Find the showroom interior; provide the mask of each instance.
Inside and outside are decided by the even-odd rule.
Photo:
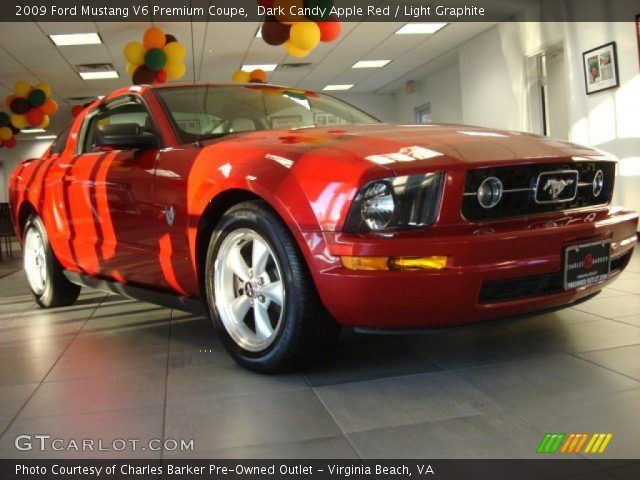
[[[595,298],[567,309],[457,328],[427,331],[409,335],[372,335],[343,330],[337,347],[326,360],[303,371],[267,377],[244,370],[227,356],[208,318],[84,288],[76,305],[41,311],[29,293],[21,266],[21,246],[11,237],[11,256],[3,237],[0,246],[0,458],[45,457],[288,458],[537,458],[536,447],[547,432],[611,432],[613,440],[599,458],[637,458],[640,447],[640,255],[638,246],[625,272]],[[259,22],[107,22],[4,22],[0,29],[0,97],[12,96],[16,82],[47,83],[59,108],[45,128],[26,129],[16,136],[15,148],[0,148],[0,203],[8,202],[8,179],[21,160],[40,156],[73,117],[72,108],[132,83],[122,49],[153,25],[176,37],[186,48],[184,81],[231,82],[233,71],[263,69],[270,83],[331,94],[390,124],[460,124],[545,135],[611,152],[619,159],[613,203],[640,211],[640,19],[640,6],[623,2],[630,20],[610,22],[531,22],[530,2],[497,2],[506,21],[430,23],[406,32],[402,22],[342,22],[339,38],[319,45],[303,59],[262,41]],[[194,439],[194,452],[124,452],[17,451],[13,441],[18,434],[45,432],[59,438],[127,438]],[[587,94],[585,84],[584,53],[615,41],[617,87]],[[55,44],[55,35],[96,34],[77,45]],[[105,64],[101,75],[80,76],[81,66]]]

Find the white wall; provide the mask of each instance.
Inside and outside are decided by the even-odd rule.
[[[20,161],[24,159],[38,157],[42,155],[52,141],[34,141],[19,139],[14,149],[0,148],[0,202],[8,202],[7,188],[7,184],[13,171]]]
[[[388,94],[362,93],[341,93],[332,95],[368,113],[383,122],[390,123],[395,123],[399,121],[397,113],[396,100],[394,95]]]
[[[415,109],[427,103],[431,103],[431,115],[434,123],[462,123],[462,116],[460,72],[457,63],[423,78],[414,80],[414,93],[406,94],[404,88],[396,92],[397,106],[397,114],[399,122],[412,123],[416,122]]]

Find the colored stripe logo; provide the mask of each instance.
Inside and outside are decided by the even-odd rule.
[[[600,454],[604,452],[609,444],[613,436],[613,433],[596,433],[592,434],[586,433],[547,433],[544,436],[537,449],[537,453],[542,454],[553,454],[557,453],[566,454],[577,454],[581,452],[595,454]]]

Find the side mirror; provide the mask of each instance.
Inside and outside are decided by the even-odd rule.
[[[116,149],[146,149],[158,147],[158,143],[156,135],[134,123],[117,124],[98,126],[95,135],[95,143],[97,147],[110,147]]]

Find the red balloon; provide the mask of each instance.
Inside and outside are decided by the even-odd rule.
[[[9,140],[3,141],[3,145],[8,148],[12,148],[15,147],[16,143],[16,139],[15,137],[11,137]]]
[[[44,114],[37,108],[32,108],[26,113],[26,117],[28,124],[32,127],[38,127],[43,123],[44,119]]]
[[[341,32],[341,26],[339,20],[333,20],[329,21],[325,21],[317,23],[321,33],[321,42],[331,42],[337,39]]]
[[[160,83],[166,83],[168,78],[166,72],[163,70],[157,70],[155,76],[155,82]]]
[[[79,115],[84,109],[84,106],[82,105],[73,105],[71,111],[73,116],[75,117]]]

